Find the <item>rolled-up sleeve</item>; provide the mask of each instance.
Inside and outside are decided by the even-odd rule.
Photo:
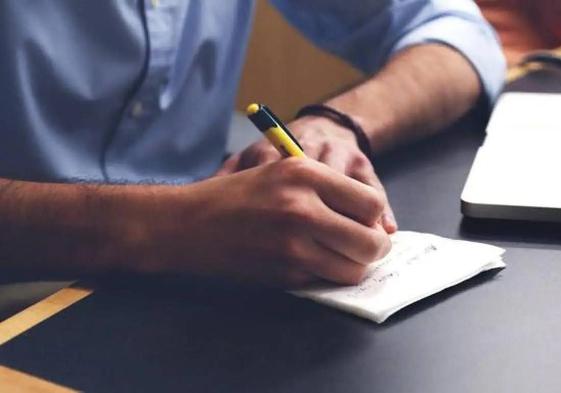
[[[364,72],[369,73],[375,72],[394,54],[408,47],[425,43],[441,43],[457,50],[468,60],[478,74],[488,102],[493,103],[501,91],[505,76],[505,61],[497,36],[490,25],[484,19],[475,3],[471,0],[274,0],[270,0],[296,28],[300,30],[318,46],[346,60]]]

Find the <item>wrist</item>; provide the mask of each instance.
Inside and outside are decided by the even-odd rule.
[[[371,148],[374,153],[378,153],[386,150],[395,144],[396,130],[400,121],[400,115],[397,110],[398,106],[395,105],[388,91],[394,89],[375,77],[362,84],[346,92],[327,101],[326,104],[346,114],[362,127],[368,139]]]
[[[209,205],[213,203],[208,196],[208,180],[184,186],[146,186],[132,193],[127,199],[127,205],[124,209],[126,217],[122,229],[125,255],[122,261],[122,268],[127,271],[142,273],[175,272],[182,271],[197,274],[205,274],[207,269],[212,268],[212,261],[217,258],[211,254],[220,252],[220,248],[212,248],[214,240],[205,226],[212,220],[212,214],[209,210]],[[217,190],[211,194],[221,193]]]
[[[122,186],[115,197],[113,202],[109,203],[106,214],[111,222],[107,225],[109,236],[108,247],[106,248],[107,260],[111,261],[112,270],[140,273],[154,272],[161,269],[161,264],[165,259],[163,254],[165,247],[162,242],[163,231],[168,231],[171,224],[166,207],[170,206],[172,197],[177,191],[175,186]]]
[[[315,136],[319,135],[328,136],[335,136],[346,141],[349,143],[356,144],[356,138],[350,130],[338,124],[327,118],[319,116],[308,115],[299,118],[290,123],[291,132],[300,139],[301,138],[306,138],[310,133]]]
[[[354,139],[357,145],[364,155],[370,159],[373,157],[371,142],[361,123],[362,121],[332,106],[323,104],[315,104],[302,107],[295,117],[299,118],[307,116],[312,116],[324,118],[341,128],[345,129],[354,135]]]

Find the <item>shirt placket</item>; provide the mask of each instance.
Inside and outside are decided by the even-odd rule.
[[[168,82],[177,48],[177,18],[180,13],[179,6],[181,2],[186,0],[142,0],[144,14],[143,23],[145,31],[147,51],[143,76],[136,90],[126,104],[125,109],[111,140],[104,152],[104,159],[102,165],[102,169],[105,179],[110,182],[123,176],[120,169],[126,162],[126,147],[136,139],[144,137],[143,132],[147,130],[156,118],[161,114],[160,97]]]
[[[176,2],[171,0],[145,0],[144,4],[148,42],[147,64],[143,82],[128,105],[126,118],[121,124],[123,129],[139,129],[149,123],[160,111],[160,94],[168,83],[176,46],[176,28],[175,18],[178,11],[178,6]]]

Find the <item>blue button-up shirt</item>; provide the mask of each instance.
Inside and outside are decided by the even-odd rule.
[[[33,1],[3,0],[0,6],[0,177],[45,181],[139,182],[190,182],[210,176],[220,166],[253,13],[253,0],[37,0]],[[504,64],[496,37],[471,0],[272,0],[273,4],[299,29],[319,46],[342,57],[367,73],[376,72],[391,54],[408,46],[431,41],[444,43],[462,52],[479,74],[485,93],[491,101],[497,96],[503,80]]]

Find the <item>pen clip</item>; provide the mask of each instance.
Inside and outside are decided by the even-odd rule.
[[[271,110],[265,105],[261,105],[261,110],[262,110],[273,120],[276,125],[277,126],[282,129],[297,146],[303,151],[304,151],[303,147],[300,144],[290,131],[279,118],[278,119]]]

